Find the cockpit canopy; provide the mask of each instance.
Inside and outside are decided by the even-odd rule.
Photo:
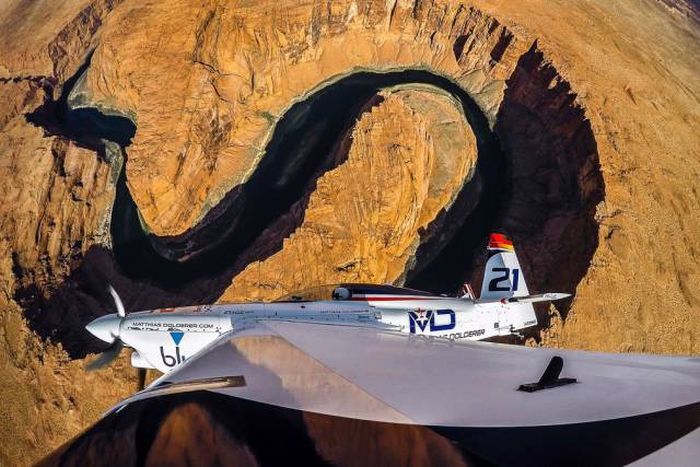
[[[364,296],[369,295],[400,295],[423,296],[435,296],[432,293],[408,288],[397,287],[389,285],[385,285],[354,283],[343,283],[341,284],[332,284],[319,286],[291,293],[283,296],[274,301],[279,302],[315,301],[326,300],[351,300],[353,296],[360,295]]]
[[[334,288],[332,295],[333,300],[350,300],[352,296],[352,292],[348,288],[341,286]]]

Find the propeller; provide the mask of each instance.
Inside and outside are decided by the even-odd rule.
[[[125,308],[121,299],[116,291],[111,284],[108,286],[108,290],[113,299],[116,308],[117,314],[120,318],[126,318],[126,313]]]
[[[109,364],[117,358],[124,346],[120,338],[120,330],[122,322],[126,315],[124,305],[115,289],[110,285],[108,285],[108,291],[113,301],[117,313],[102,316],[89,323],[86,327],[88,331],[101,340],[110,344],[110,347],[102,353],[86,367],[89,370],[94,370],[102,368]]]
[[[89,371],[94,371],[103,368],[107,366],[111,363],[117,358],[124,347],[123,343],[119,340],[115,340],[115,342],[107,349],[101,353],[93,360],[85,365],[85,369]]]
[[[100,317],[89,323],[86,328],[89,332],[101,340],[110,344],[110,346],[93,360],[85,365],[86,370],[93,371],[106,367],[116,360],[125,346],[120,337],[121,324],[127,315],[124,305],[120,297],[112,285],[108,285],[108,291],[112,299],[116,314],[111,314]],[[147,373],[147,369],[143,368],[137,368],[138,391],[142,390],[145,386],[145,382]]]

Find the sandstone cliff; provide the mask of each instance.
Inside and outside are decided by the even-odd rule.
[[[453,291],[464,278],[478,284],[485,232],[493,228],[512,234],[532,291],[565,290],[576,294],[573,302],[542,312],[543,328],[529,343],[603,350],[693,354],[700,352],[700,294],[692,287],[700,278],[695,266],[700,250],[699,40],[697,8],[681,1],[530,0],[521,2],[464,1],[232,2],[224,0],[90,0],[59,2],[17,0],[0,5],[0,253],[2,385],[18,404],[2,407],[2,463],[22,463],[21,449],[34,460],[70,437],[134,387],[124,358],[117,368],[88,376],[80,369],[82,357],[101,348],[81,328],[90,319],[108,310],[96,289],[107,279],[123,294],[130,310],[166,305],[274,296],[321,282],[348,280],[405,283],[438,291]]]

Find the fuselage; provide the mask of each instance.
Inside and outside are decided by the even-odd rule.
[[[486,267],[478,301],[469,286],[464,297],[450,297],[408,288],[364,283],[347,283],[336,285],[324,285],[294,293],[283,299],[273,302],[206,305],[154,310],[127,314],[115,290],[109,289],[119,313],[101,317],[88,324],[87,329],[98,338],[119,348],[124,344],[137,350],[132,354],[132,366],[154,368],[166,372],[203,350],[220,336],[230,332],[265,332],[265,321],[276,320],[312,321],[340,325],[344,324],[378,326],[387,330],[418,336],[478,340],[512,333],[538,324],[532,302],[565,299],[569,294],[557,293],[530,295],[512,244],[503,234],[491,234],[488,247],[489,257]]]
[[[113,314],[99,318],[88,325],[88,330],[101,339],[110,342],[110,336],[118,336],[124,344],[137,350],[132,354],[132,366],[154,368],[167,372],[197,353],[223,334],[231,331],[243,332],[257,324],[268,320],[310,321],[341,325],[345,324],[383,326],[388,330],[420,336],[456,339],[482,339],[511,333],[517,329],[507,318],[509,306],[495,303],[481,305],[465,299],[446,297],[402,297],[392,300],[384,296],[377,300],[372,297],[356,297],[352,300],[298,301],[259,303],[219,304],[161,309],[132,313],[123,318]]]

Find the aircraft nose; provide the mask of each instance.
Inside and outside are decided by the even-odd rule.
[[[113,343],[119,334],[119,328],[121,320],[115,313],[97,318],[85,326],[87,330],[96,337],[108,343]]]

